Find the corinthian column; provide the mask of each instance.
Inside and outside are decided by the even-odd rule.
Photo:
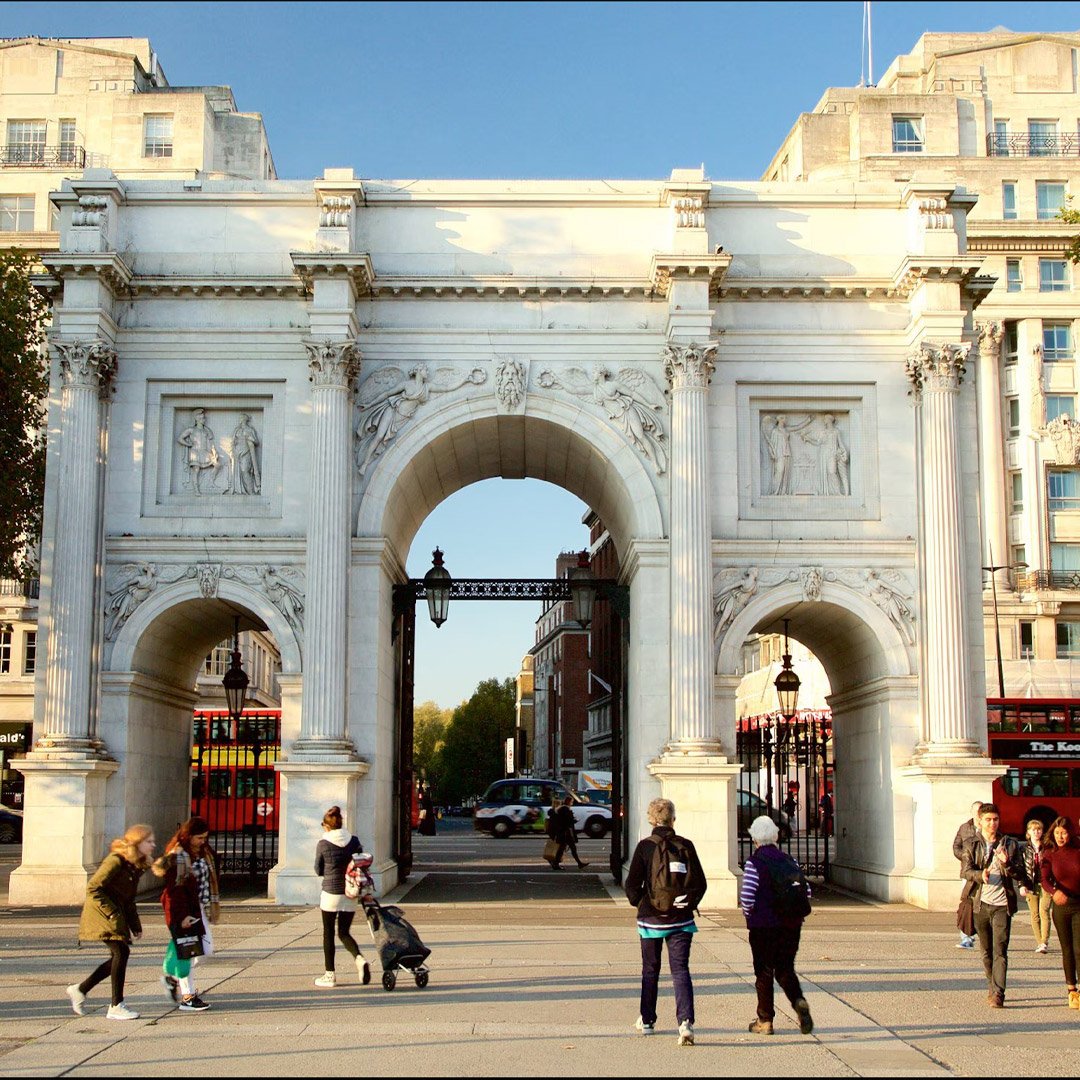
[[[1006,535],[1005,476],[1003,447],[1002,406],[1000,379],[1000,359],[1003,331],[1000,323],[978,323],[978,379],[980,422],[980,457],[982,464],[982,498],[984,510],[984,537],[983,554],[989,546],[999,561],[1009,562]],[[1006,581],[999,581],[999,585],[1007,585]]]
[[[354,747],[346,735],[347,609],[352,471],[351,438],[352,393],[360,362],[355,341],[304,341],[308,353],[312,388],[311,460],[307,544],[307,584],[305,639],[300,738],[292,747],[293,753],[335,755],[352,754]]]
[[[963,556],[958,408],[960,387],[970,344],[941,344],[924,341],[908,359],[906,366],[920,420],[923,541],[921,556],[925,601],[922,623],[922,662],[927,713],[924,731],[928,754],[961,754],[978,752],[969,732],[970,695],[968,626],[965,616],[964,587],[966,568]]]
[[[670,749],[691,753],[717,753],[720,747],[713,733],[711,718],[713,700],[711,586],[711,522],[709,510],[709,462],[707,400],[717,344],[702,346],[691,344],[668,344],[665,349],[665,373],[672,392],[670,495],[671,499],[670,548],[671,584],[671,708]]]
[[[43,714],[44,733],[37,746],[42,750],[83,753],[96,749],[91,726],[91,696],[95,610],[95,588],[99,533],[98,472],[100,461],[103,410],[117,366],[116,353],[104,341],[52,342],[61,358],[60,458],[57,497],[58,529],[53,557],[45,700]]]

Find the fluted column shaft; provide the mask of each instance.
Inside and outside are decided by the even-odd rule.
[[[969,636],[965,615],[963,584],[966,578],[962,547],[961,482],[959,451],[959,390],[970,345],[922,343],[918,351],[908,359],[908,369],[921,422],[922,455],[923,575],[925,595],[922,660],[926,690],[928,750],[947,749],[949,744],[970,744]]]
[[[102,341],[55,342],[54,346],[60,354],[62,382],[56,541],[53,554],[45,702],[43,715],[44,733],[39,745],[50,750],[84,751],[92,748],[91,695],[99,527],[98,475],[103,409],[116,368],[116,353]]]
[[[353,748],[346,735],[347,597],[352,482],[351,419],[353,385],[359,369],[359,355],[353,341],[304,342],[310,357],[312,399],[310,492],[307,543],[307,582],[305,640],[300,739],[293,747],[294,752],[350,752]]]
[[[979,325],[978,383],[980,414],[980,456],[982,464],[982,490],[986,545],[993,548],[993,558],[999,562],[1009,562],[1007,547],[1001,384],[1000,386],[1000,353],[1003,335],[1001,325],[997,323]],[[998,583],[1008,585],[1004,580]]]
[[[671,587],[671,743],[673,748],[702,753],[716,752],[718,745],[712,726],[713,675],[712,670],[711,527],[709,503],[708,389],[714,366],[715,345],[706,346],[669,344],[665,351],[665,371],[671,390],[671,457],[670,480],[671,504],[670,545]]]

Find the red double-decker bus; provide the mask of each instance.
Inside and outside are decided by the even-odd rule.
[[[993,761],[1007,766],[1007,772],[993,783],[993,797],[1001,812],[1001,826],[1003,831],[1019,836],[1025,833],[1028,821],[1037,817],[1046,825],[1060,815],[1076,821],[1080,815],[1080,699],[1053,699],[989,698],[987,702],[989,752]]]

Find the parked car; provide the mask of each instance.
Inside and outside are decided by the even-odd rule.
[[[780,809],[775,807],[770,810],[765,800],[755,793],[745,789],[739,789],[737,795],[738,834],[745,836],[749,834],[749,826],[758,816],[768,816],[778,825],[780,840],[785,841],[791,839],[792,831],[788,816]]]
[[[576,829],[592,838],[602,838],[611,828],[611,807],[585,801],[558,781],[527,778],[510,778],[493,782],[474,809],[473,820],[475,830],[489,833],[498,838],[505,838],[517,832],[543,833],[546,816],[555,795],[562,799],[571,796]]]
[[[23,829],[23,816],[22,811],[12,809],[5,806],[0,806],[0,844],[8,844],[21,842]]]

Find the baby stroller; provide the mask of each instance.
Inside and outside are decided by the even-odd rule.
[[[353,863],[347,874],[346,891],[349,892],[349,877],[358,878],[358,892],[356,897],[362,906],[383,969],[382,984],[385,991],[394,991],[399,971],[412,975],[418,988],[427,987],[429,980],[429,971],[424,963],[431,951],[423,943],[414,927],[405,919],[403,911],[397,906],[381,906],[374,895],[374,884],[368,871],[373,857],[366,852],[353,856]]]

